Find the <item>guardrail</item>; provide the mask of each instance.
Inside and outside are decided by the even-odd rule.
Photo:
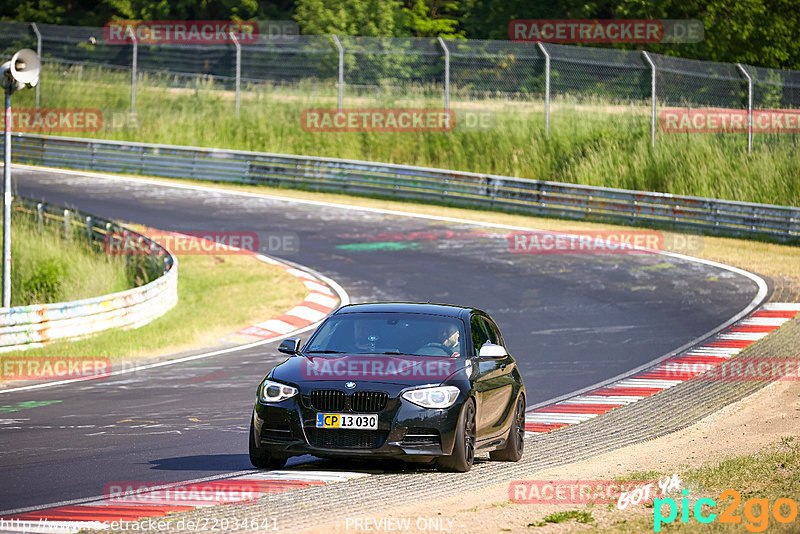
[[[27,214],[41,225],[57,223],[62,226],[65,239],[85,239],[104,250],[112,238],[116,246],[124,245],[129,252],[128,261],[137,262],[135,266],[149,278],[156,278],[141,286],[117,293],[63,303],[26,305],[0,309],[0,352],[40,347],[50,340],[82,337],[112,328],[134,328],[144,325],[163,314],[177,303],[177,260],[167,249],[145,236],[110,221],[75,210],[22,198],[15,198],[12,207],[14,214]]]
[[[382,163],[241,151],[36,135],[15,134],[13,161],[49,166],[111,172],[291,187],[422,200],[452,204],[519,211],[532,214],[595,220],[609,220],[637,224],[645,223],[749,237],[758,236],[794,241],[800,239],[800,208],[580,185],[495,175]]]

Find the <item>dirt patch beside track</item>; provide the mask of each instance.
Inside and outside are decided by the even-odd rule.
[[[684,469],[717,462],[727,457],[754,454],[767,447],[779,444],[784,437],[796,435],[800,425],[800,381],[773,382],[753,395],[728,406],[685,429],[661,438],[632,445],[586,460],[562,467],[540,471],[526,478],[534,480],[610,480],[645,471],[655,471],[666,474],[679,473]],[[314,533],[352,533],[366,530],[357,527],[356,520],[375,519],[410,519],[411,528],[406,532],[431,532],[431,528],[421,529],[415,527],[435,525],[430,519],[441,519],[444,527],[452,523],[452,532],[462,533],[547,532],[587,531],[605,527],[613,529],[636,518],[652,518],[652,508],[633,506],[618,511],[617,506],[572,504],[514,504],[509,499],[509,481],[489,487],[429,502],[420,502],[411,506],[391,507],[321,526],[308,531]],[[574,521],[552,523],[539,527],[527,526],[542,521],[546,515],[576,509],[589,511],[593,518],[592,524],[583,525]],[[536,454],[535,449],[529,447],[526,454]]]

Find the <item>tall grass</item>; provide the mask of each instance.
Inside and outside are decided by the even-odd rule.
[[[144,75],[138,84],[135,119],[130,119],[130,74],[93,68],[46,66],[42,79],[42,107],[99,107],[104,113],[104,129],[80,135],[111,139],[337,157],[429,166],[567,182],[788,205],[800,205],[798,134],[756,134],[752,155],[746,152],[746,134],[681,134],[657,132],[656,147],[650,148],[648,108],[560,96],[553,102],[550,136],[545,138],[542,101],[510,101],[500,98],[469,101],[455,97],[451,103],[455,111],[478,108],[492,112],[496,124],[488,131],[381,133],[310,133],[300,128],[301,110],[310,107],[336,107],[336,91],[306,83],[291,87],[246,86],[243,90],[240,116],[235,115],[233,92],[207,81],[174,88],[179,79],[166,76]],[[345,107],[441,107],[442,101],[424,88],[409,87],[405,92],[345,89]],[[24,91],[15,96],[15,107],[33,107],[33,91]]]
[[[155,321],[133,330],[110,329],[84,339],[54,341],[41,348],[28,350],[22,353],[31,357],[48,356],[68,357],[90,355],[118,360],[172,353],[200,346],[211,345],[240,328],[275,317],[294,306],[302,300],[307,291],[299,279],[279,268],[260,261],[251,256],[227,255],[181,255],[179,261],[178,304]]]
[[[11,254],[12,259],[11,278],[11,306],[61,302],[98,296],[128,289],[135,286],[134,282],[126,272],[126,262],[123,256],[114,256],[99,252],[84,239],[74,237],[68,241],[63,238],[60,227],[44,225],[40,231],[36,224],[27,216],[17,216],[12,219]]]

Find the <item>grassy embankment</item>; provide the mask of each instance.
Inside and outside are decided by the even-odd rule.
[[[11,306],[71,301],[122,291],[135,286],[133,278],[126,268],[124,257],[99,253],[83,239],[77,238],[68,241],[64,241],[61,226],[44,225],[40,232],[35,223],[25,216],[12,219],[12,235]]]
[[[676,501],[675,508],[679,510],[676,518],[662,526],[662,532],[695,532],[701,529],[705,532],[796,532],[798,523],[797,508],[797,496],[800,492],[800,446],[794,437],[785,437],[780,445],[769,447],[756,454],[729,457],[719,461],[683,471],[680,475],[683,488],[689,488],[688,502],[691,509],[684,524],[682,516],[683,496],[676,493],[670,496]],[[654,505],[650,504],[647,508],[652,512],[634,518],[619,519],[612,524],[596,523],[591,527],[596,531],[626,533],[652,531],[654,524],[652,513]],[[707,525],[699,523],[694,514],[695,502],[703,497],[712,499],[717,505],[713,508],[706,504],[701,506],[702,516],[707,518],[712,513],[716,514],[714,521]],[[670,474],[648,471],[625,477],[629,479],[656,480]],[[662,517],[669,517],[669,504],[662,505]],[[739,497],[738,503],[735,495],[723,493],[734,488]],[[776,502],[780,505],[777,509],[778,514],[784,521],[776,519]],[[720,520],[723,512],[727,513],[727,522]]]
[[[493,98],[474,102],[454,94],[451,103],[456,112],[480,109],[491,111],[495,127],[486,131],[383,133],[313,133],[300,129],[301,111],[310,107],[336,107],[336,96],[330,89],[303,85],[283,88],[243,87],[240,116],[234,114],[233,93],[209,83],[186,88],[170,88],[165,78],[146,74],[137,86],[137,118],[129,121],[130,91],[129,74],[91,68],[58,69],[47,64],[42,79],[42,107],[99,107],[104,113],[104,128],[99,132],[87,132],[79,135],[114,139],[348,158],[429,166],[585,184],[787,205],[800,205],[800,182],[796,178],[800,155],[796,149],[800,134],[756,134],[753,153],[746,154],[746,134],[690,134],[658,133],[655,149],[650,147],[648,106],[617,105],[599,100],[577,100],[559,96],[552,105],[550,139],[545,138],[542,101],[519,102]],[[345,107],[441,107],[441,97],[418,87],[397,94],[387,90],[376,93],[346,88]],[[33,90],[15,96],[16,107],[33,107]]]
[[[8,354],[13,356],[106,357],[117,360],[169,353],[194,346],[208,345],[240,328],[276,316],[295,305],[305,296],[306,290],[298,280],[281,269],[262,262],[250,255],[179,255],[179,303],[156,321],[134,330],[110,330],[85,339],[52,342],[43,348]],[[58,227],[45,225],[41,233],[28,218],[14,218],[12,244],[12,305],[60,302],[102,295],[135,287],[136,270],[129,269],[125,256],[106,254],[90,246],[82,239],[63,240]]]

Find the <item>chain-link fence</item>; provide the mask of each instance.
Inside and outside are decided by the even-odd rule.
[[[121,44],[110,44],[104,39],[103,28],[73,27],[3,21],[0,25],[0,48],[4,57],[25,46],[38,50],[45,64],[90,66],[131,71],[131,107],[135,106],[136,81],[144,74],[160,75],[168,86],[189,87],[204,79],[236,92],[237,113],[241,83],[285,88],[299,92],[336,96],[340,107],[367,107],[375,102],[388,103],[414,98],[428,106],[442,102],[442,106],[479,105],[492,101],[525,102],[543,109],[546,135],[551,131],[550,118],[558,116],[559,104],[584,105],[588,112],[598,112],[598,103],[649,112],[652,140],[655,144],[660,109],[675,107],[691,111],[704,108],[744,113],[749,148],[752,144],[754,110],[800,110],[800,73],[742,65],[693,60],[636,51],[550,44],[501,41],[335,36],[296,36],[274,40],[265,35],[252,44],[231,43],[215,44],[152,44],[130,40]]]

